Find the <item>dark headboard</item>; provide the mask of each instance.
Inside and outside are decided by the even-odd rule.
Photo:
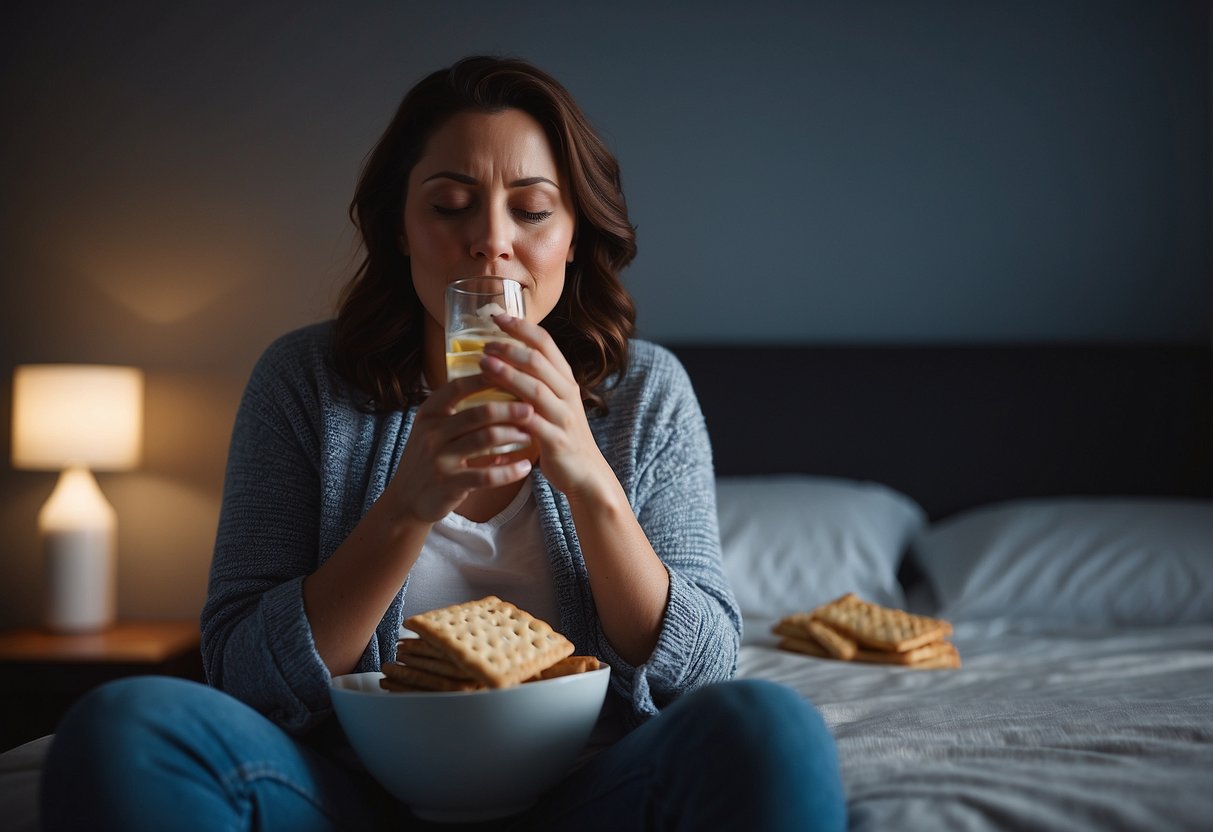
[[[980,504],[1011,498],[1065,495],[1143,495],[1213,497],[1213,345],[859,346],[671,345],[691,376],[705,414],[719,475],[799,472],[882,482],[915,498],[934,519]]]

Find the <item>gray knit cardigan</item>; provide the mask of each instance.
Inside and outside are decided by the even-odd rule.
[[[379,496],[395,471],[411,428],[414,411],[373,414],[358,408],[359,394],[336,374],[331,359],[331,322],[300,329],[276,340],[256,364],[239,408],[232,437],[207,599],[201,618],[205,667],[210,683],[248,703],[292,733],[304,734],[331,714],[328,687],[331,678],[314,645],[301,595],[302,580],[332,555]],[[733,676],[742,622],[722,570],[710,445],[701,412],[685,370],[668,351],[644,341],[633,341],[628,372],[608,394],[609,414],[589,420],[599,446],[614,470],[652,546],[670,571],[670,591],[656,650],[642,666],[632,666],[617,655],[601,630],[569,505],[536,468],[530,475],[554,576],[560,614],[558,629],[573,641],[578,653],[597,655],[612,666],[612,694],[621,698],[627,723],[639,722],[685,691]],[[393,657],[407,580],[379,624],[358,665],[358,671],[374,671]]]

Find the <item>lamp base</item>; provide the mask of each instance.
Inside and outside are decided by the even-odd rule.
[[[43,545],[45,580],[44,624],[49,630],[75,633],[101,631],[112,625],[115,619],[115,551],[116,521],[114,513],[88,469],[77,467],[65,470],[39,516]]]
[[[46,532],[43,542],[46,576],[46,606],[44,612],[44,624],[48,630],[71,633],[92,632],[109,628],[115,621],[113,538],[112,531],[101,529],[81,529],[83,530]]]

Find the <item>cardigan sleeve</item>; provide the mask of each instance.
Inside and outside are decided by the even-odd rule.
[[[614,652],[604,636],[599,637],[605,659],[619,672],[637,716],[650,716],[681,694],[706,684],[731,678],[735,673],[741,633],[740,612],[724,574],[715,499],[715,481],[709,437],[702,413],[686,372],[670,353],[652,345],[646,345],[650,354],[637,354],[644,380],[641,391],[634,393],[639,417],[630,428],[628,462],[620,465],[636,516],[651,545],[668,570],[670,585],[664,618],[655,649],[643,666],[631,667]]]
[[[254,369],[237,413],[230,447],[206,604],[202,613],[202,651],[208,682],[242,700],[294,734],[305,733],[329,713],[329,672],[316,649],[303,607],[302,580],[318,566],[318,527],[320,514],[318,408],[314,406],[315,386],[307,384],[300,369],[307,363],[282,339],[269,348]]]

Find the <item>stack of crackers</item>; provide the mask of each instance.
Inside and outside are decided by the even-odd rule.
[[[923,669],[958,668],[960,664],[959,652],[946,638],[953,632],[948,621],[914,614],[864,601],[852,592],[810,611],[787,615],[774,626],[773,632],[781,637],[779,648],[823,658],[894,665]]]
[[[477,600],[437,609],[407,618],[403,625],[420,637],[398,640],[395,661],[383,663],[380,687],[393,692],[426,691],[462,691],[508,687],[522,683],[599,669],[600,665],[594,656],[573,656],[575,645],[545,622],[494,595]]]

